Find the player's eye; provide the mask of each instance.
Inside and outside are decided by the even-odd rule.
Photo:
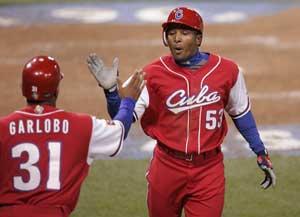
[[[174,30],[170,30],[169,32],[168,30],[168,35],[175,35],[176,33],[176,31]]]
[[[184,30],[183,29],[182,34],[185,35],[191,34],[191,31],[189,30]]]

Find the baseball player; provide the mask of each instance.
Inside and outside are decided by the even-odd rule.
[[[22,79],[22,91],[28,105],[24,108],[16,111],[0,119],[0,157],[1,161],[0,168],[0,217],[67,217],[74,209],[78,199],[81,185],[88,173],[89,167],[94,160],[102,156],[108,156],[112,157],[119,153],[132,121],[132,114],[136,101],[144,85],[142,72],[136,72],[128,86],[120,89],[124,95],[118,112],[111,122],[88,115],[68,112],[56,107],[56,100],[58,96],[59,84],[63,77],[58,64],[51,56],[36,56],[24,65]]]
[[[140,119],[141,125],[145,133],[157,141],[147,175],[148,191],[147,203],[150,217],[180,217],[183,209],[186,217],[221,217],[223,208],[225,187],[223,156],[221,148],[227,129],[225,117],[225,111],[230,115],[237,128],[244,137],[252,150],[257,156],[258,167],[265,173],[265,178],[261,184],[264,189],[275,186],[276,180],[271,161],[257,130],[256,124],[250,109],[250,102],[242,72],[236,63],[231,60],[212,53],[204,52],[199,49],[201,45],[203,36],[203,22],[201,16],[194,10],[184,7],[179,7],[171,11],[166,22],[162,23],[163,31],[163,42],[170,50],[170,55],[163,56],[143,68],[146,73],[147,83],[135,107],[134,116],[136,121]],[[94,60],[95,65],[89,69],[100,83],[104,81],[102,77],[112,78],[116,79],[117,70],[107,70],[95,55],[90,55],[89,59]],[[120,100],[117,90],[113,87],[107,86],[105,92],[107,99],[109,111],[112,116],[117,112]]]

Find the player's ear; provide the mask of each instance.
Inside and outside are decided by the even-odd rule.
[[[197,31],[196,38],[196,42],[199,48],[201,46],[202,42],[202,33],[198,32]]]

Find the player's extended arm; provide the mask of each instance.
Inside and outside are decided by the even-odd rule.
[[[259,135],[254,118],[251,111],[250,111],[246,113],[246,114],[239,118],[235,119],[233,119],[234,124],[245,139],[249,144],[249,145],[253,152],[255,152],[257,156],[257,163],[259,167],[265,174],[265,179],[262,181],[261,186],[264,190],[272,186],[274,187],[276,183],[276,176],[274,172],[272,164],[267,151]]]
[[[107,109],[110,116],[112,118],[117,114],[120,108],[121,104],[121,97],[119,95],[118,90],[117,88],[112,91],[106,90],[104,88],[104,93],[106,98],[107,104]]]
[[[104,93],[106,97],[107,102],[107,106],[108,112],[111,118],[114,118],[117,113],[118,113],[121,103],[121,98],[119,95],[117,87],[118,69],[119,60],[116,58],[114,59],[112,67],[109,67],[105,66],[103,60],[100,58],[94,53],[93,53],[88,56],[87,61],[88,66],[89,70],[94,77],[98,83],[98,85],[104,89]]]
[[[120,88],[120,93],[123,98],[120,105],[119,110],[113,120],[118,120],[122,122],[124,126],[125,130],[125,138],[126,138],[133,120],[133,113],[135,105],[135,103],[139,97],[146,83],[146,81],[144,81],[144,74],[141,70],[137,70],[134,74],[128,84],[124,87],[122,87],[122,83],[118,80],[118,85]]]
[[[89,148],[87,163],[91,164],[94,159],[98,159],[102,156],[108,156],[112,157],[117,155],[122,149],[123,141],[126,137],[129,131],[133,118],[133,110],[135,106],[137,100],[139,96],[144,88],[146,81],[144,81],[144,73],[140,71],[136,71],[132,77],[133,78],[128,84],[128,85],[120,90],[120,94],[122,98],[120,109],[116,116],[114,117],[114,121],[110,121],[102,119],[98,119],[92,116],[93,125]],[[120,82],[117,83],[121,86]]]

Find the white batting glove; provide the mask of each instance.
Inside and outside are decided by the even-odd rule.
[[[87,61],[88,66],[89,70],[96,80],[101,87],[107,90],[113,90],[117,87],[118,69],[119,60],[118,57],[114,58],[112,67],[109,67],[105,66],[103,60],[100,58],[94,53],[93,53],[88,56]]]
[[[275,173],[273,169],[272,163],[268,154],[264,155],[258,155],[257,159],[257,163],[260,169],[265,173],[265,177],[261,184],[260,184],[263,189],[268,189],[270,186],[275,187],[276,183],[276,177]]]

